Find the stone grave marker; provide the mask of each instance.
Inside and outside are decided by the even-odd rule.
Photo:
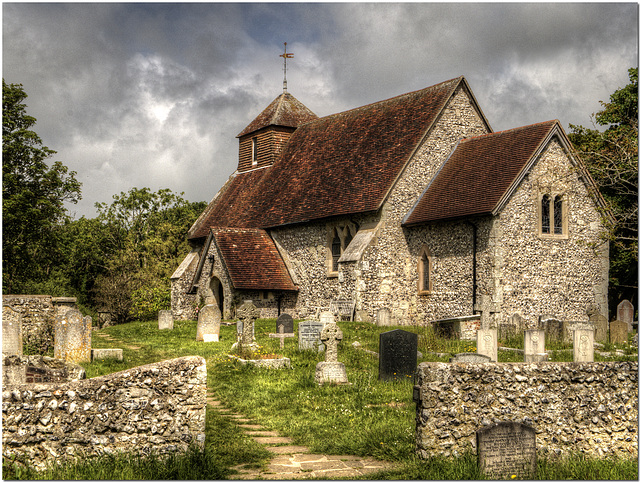
[[[91,317],[87,317],[83,318],[79,310],[75,309],[69,309],[62,312],[56,316],[54,335],[54,357],[65,361],[78,363],[91,361],[91,339],[92,321]]]
[[[488,356],[475,353],[459,353],[450,358],[449,361],[451,363],[482,363],[491,362],[491,358]]]
[[[560,342],[564,340],[564,322],[558,319],[552,315],[543,315],[539,317],[538,330],[544,330],[547,341],[553,341]]]
[[[320,362],[316,365],[315,380],[320,386],[326,383],[345,384],[349,383],[347,378],[345,365],[337,360],[337,346],[344,336],[342,332],[336,323],[328,323],[322,330],[320,338],[326,347],[325,362]]]
[[[379,380],[402,379],[413,376],[417,366],[417,355],[418,335],[401,329],[397,329],[380,334],[379,341]]]
[[[2,315],[2,353],[7,356],[16,355],[23,355],[22,321],[22,314],[7,306],[3,306]]]
[[[196,341],[211,342],[218,342],[219,338],[221,319],[221,313],[219,308],[213,297],[208,297],[205,302],[205,306],[200,309],[198,316],[197,330],[196,337]]]
[[[291,338],[295,336],[294,333],[285,333],[285,326],[283,325],[279,325],[278,328],[278,333],[276,334],[270,333],[269,336],[271,338],[279,338],[280,340],[280,349],[284,349],[284,342],[285,338]]]
[[[545,352],[545,330],[525,330],[524,335],[524,363],[535,363],[548,360],[548,356]]]
[[[499,323],[499,337],[502,341],[512,337],[516,335],[518,331],[516,325],[509,323]]]
[[[290,334],[294,334],[294,321],[291,315],[285,313],[280,315],[276,321],[276,333],[280,333],[279,327],[283,325],[283,333]]]
[[[492,362],[497,362],[497,329],[478,329],[477,334],[477,353],[483,355],[489,356]]]
[[[476,433],[476,442],[478,462],[479,467],[488,478],[495,479],[509,480],[513,478],[526,479],[535,478],[537,466],[536,441],[535,428],[516,422],[500,422],[480,429]]]
[[[492,302],[492,299],[490,295],[481,295],[480,303],[476,303],[475,310],[481,312],[481,329],[489,329],[495,326],[493,314],[500,312],[496,303]]]
[[[242,334],[240,340],[240,344],[244,347],[248,347],[253,344],[253,342],[255,335],[255,320],[260,316],[260,311],[251,300],[245,300],[243,304],[237,310],[236,314],[242,323]]]
[[[391,311],[387,308],[380,308],[376,313],[376,326],[391,326],[392,324]]]
[[[593,325],[595,329],[595,333],[594,337],[596,342],[604,343],[607,341],[607,337],[609,324],[607,318],[600,313],[596,308],[589,311],[589,322]]]
[[[594,362],[594,330],[588,329],[574,329],[573,350],[573,362]]]
[[[324,311],[320,314],[319,318],[320,322],[325,323],[323,324],[331,323],[335,322],[335,316],[333,312],[329,311]]]
[[[634,320],[634,306],[630,301],[625,299],[617,305],[617,320],[628,324],[628,332],[632,332],[632,324]]]
[[[298,324],[299,350],[314,349],[320,351],[324,351],[324,346],[320,339],[320,335],[324,327],[324,323],[313,320],[308,321],[303,321]]]
[[[509,317],[509,323],[514,326],[515,326],[516,332],[516,333],[520,333],[523,332],[524,328],[524,319],[519,313],[515,313]]]
[[[610,339],[611,343],[615,344],[619,344],[626,343],[628,338],[627,324],[621,321],[615,320],[610,323],[609,328]]]
[[[173,330],[173,316],[171,310],[159,310],[158,315],[159,330],[165,330],[163,329]]]

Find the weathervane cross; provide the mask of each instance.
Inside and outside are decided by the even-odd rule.
[[[287,65],[286,67],[287,58],[293,58],[295,54],[291,53],[287,53],[286,48],[288,43],[284,42],[284,53],[279,56],[284,58],[284,66],[283,70],[284,70],[283,91],[285,94],[287,91],[287,84],[286,75]]]

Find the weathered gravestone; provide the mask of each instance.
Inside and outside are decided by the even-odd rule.
[[[482,363],[491,362],[491,358],[488,356],[475,353],[459,353],[450,358],[449,361],[451,363]]]
[[[319,385],[326,383],[345,384],[349,383],[346,374],[346,369],[343,363],[337,361],[337,346],[344,336],[342,332],[336,323],[329,323],[322,330],[320,339],[326,346],[325,362],[320,362],[316,365],[315,380]]]
[[[171,310],[159,310],[158,315],[159,330],[165,330],[163,329],[173,330],[173,316]]]
[[[8,306],[3,306],[2,315],[2,353],[7,356],[16,355],[23,355],[22,325],[22,315]]]
[[[573,362],[594,362],[594,330],[586,329],[574,329],[573,348]]]
[[[236,313],[237,316],[242,323],[242,333],[239,342],[239,344],[246,348],[252,346],[255,334],[255,320],[260,316],[260,310],[255,306],[251,300],[245,300]]]
[[[199,311],[198,316],[197,330],[196,337],[196,341],[211,342],[215,342],[219,341],[220,325],[222,316],[219,307],[212,296],[205,301],[205,306]]]
[[[310,321],[303,321],[298,324],[299,350],[314,349],[320,351],[324,351],[324,346],[320,339],[320,335],[324,327],[324,323],[312,320]]]
[[[609,328],[610,339],[611,343],[616,344],[621,344],[627,342],[628,338],[627,324],[617,320],[615,320],[610,323]]]
[[[289,338],[294,337],[294,333],[285,333],[284,330],[284,325],[279,325],[278,328],[278,333],[276,334],[271,333],[270,332],[269,337],[274,338],[279,338],[280,340],[280,349],[284,349],[284,342],[285,338]]]
[[[391,311],[387,308],[379,308],[376,314],[376,322],[377,326],[391,326],[392,324]]]
[[[632,332],[632,325],[634,318],[634,306],[630,301],[625,299],[617,305],[617,320],[626,323],[628,326],[628,332]]]
[[[280,315],[276,321],[276,333],[280,333],[279,327],[283,325],[283,333],[289,333],[294,334],[294,321],[291,315],[285,313]]]
[[[594,338],[596,342],[604,343],[607,341],[608,327],[609,324],[607,318],[601,314],[595,306],[586,311],[589,316],[589,323],[593,325],[595,330]]]
[[[556,342],[562,342],[565,337],[565,333],[564,322],[552,315],[543,315],[539,317],[538,328],[540,330],[544,330],[546,338],[549,342],[555,341]]]
[[[324,323],[325,325],[328,323],[334,323],[335,321],[335,316],[333,312],[329,311],[325,311],[320,314],[319,318],[320,322]]]
[[[497,362],[497,329],[478,329],[477,334],[477,353],[480,354],[485,355],[490,357],[491,361]]]
[[[123,349],[91,349],[91,357],[92,361],[99,360],[114,359],[119,361],[123,361]]]
[[[480,303],[476,303],[474,307],[475,310],[481,312],[481,328],[485,330],[495,327],[494,314],[500,311],[497,304],[492,301],[492,297],[489,295],[481,295],[480,299]]]
[[[476,433],[476,440],[478,464],[485,476],[492,479],[499,479],[510,480],[514,478],[525,479],[535,478],[537,465],[536,444],[535,428],[516,422],[500,422],[493,425],[479,429]]]
[[[398,379],[405,379],[413,376],[417,365],[417,355],[418,335],[401,329],[397,329],[380,334],[379,341],[379,380]]]
[[[91,317],[87,317],[83,318],[79,310],[75,309],[69,309],[56,316],[54,335],[54,357],[65,361],[78,363],[91,361],[91,341],[92,321]]]
[[[509,323],[500,323],[498,329],[499,327],[499,338],[502,340],[506,340],[513,337],[518,333],[516,325]]]
[[[547,355],[545,352],[545,330],[525,330],[524,337],[524,363],[535,363],[547,360]]]

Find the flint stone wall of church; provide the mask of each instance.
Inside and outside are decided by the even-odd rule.
[[[117,452],[168,453],[186,450],[192,443],[204,444],[206,400],[206,362],[202,357],[190,356],[142,366],[100,377],[58,384],[52,383],[23,384],[3,387],[2,438],[3,456],[24,458],[37,468],[42,468],[48,463],[83,454],[91,456]]]
[[[44,354],[54,344],[54,326],[56,311],[51,295],[3,295],[2,300],[4,306],[8,306],[22,315],[22,328],[23,344],[29,345],[32,351]]]
[[[197,318],[197,312],[196,310],[198,306],[197,295],[188,293],[190,287],[197,268],[199,258],[197,255],[192,257],[191,261],[188,265],[183,267],[184,269],[175,278],[171,278],[171,305],[172,315],[174,320],[193,320]]]
[[[514,421],[533,426],[536,431],[538,455],[557,455],[579,452],[595,456],[638,457],[638,362],[605,362],[575,363],[543,362],[538,364],[506,363],[462,364],[454,363],[421,363],[418,367],[414,398],[418,398],[416,405],[416,453],[423,458],[438,454],[448,456],[476,450],[476,430],[499,421]]]
[[[494,288],[492,292],[497,300],[502,302],[502,316],[518,312],[524,317],[526,325],[533,326],[540,314],[552,314],[564,321],[588,321],[587,308],[594,303],[604,316],[608,316],[608,243],[604,237],[604,228],[595,203],[583,182],[579,179],[577,169],[572,166],[557,140],[553,140],[542,155],[542,159],[531,170],[507,204],[497,220],[494,245],[496,254],[493,269]],[[563,203],[568,215],[568,239],[541,239],[537,232],[539,195],[557,193],[563,196]]]

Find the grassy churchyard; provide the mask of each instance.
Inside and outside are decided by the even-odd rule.
[[[176,321],[173,330],[158,330],[157,323],[132,323],[114,326],[92,334],[92,348],[124,348],[124,361],[99,361],[83,364],[89,378],[171,358],[198,354],[207,360],[208,387],[225,406],[293,440],[295,444],[308,446],[314,454],[366,456],[396,462],[397,470],[375,473],[370,479],[439,480],[482,479],[474,454],[464,454],[457,458],[435,457],[426,461],[414,456],[415,405],[412,399],[413,379],[378,382],[378,359],[366,350],[378,352],[379,334],[394,328],[364,323],[338,323],[345,337],[338,347],[338,360],[345,364],[350,385],[318,386],[314,380],[316,363],[324,360],[324,354],[311,351],[298,351],[298,337],[286,338],[284,349],[280,349],[280,341],[267,335],[275,331],[275,319],[256,321],[255,335],[264,352],[280,354],[291,359],[292,369],[270,370],[241,365],[229,359],[228,354],[236,338],[236,325],[221,325],[220,342],[196,342],[196,321]],[[227,479],[233,477],[237,467],[254,468],[266,465],[272,454],[244,433],[235,423],[211,410],[207,410],[205,449],[163,459],[134,457],[130,455],[106,456],[38,473],[3,463],[4,479],[103,479],[152,480]],[[578,479],[637,479],[638,464],[636,459],[590,459],[577,454],[558,460],[538,458],[538,478],[547,480]],[[428,328],[402,326],[403,330],[419,333],[418,349],[424,356],[417,361],[448,361],[450,354],[475,351],[475,342],[443,339],[438,337]],[[605,344],[601,351],[611,353],[603,356],[596,352],[594,361],[637,360],[637,351]],[[547,346],[552,361],[572,361],[571,345],[558,344]],[[522,352],[499,350],[499,361],[523,362]],[[503,346],[523,349],[523,339],[522,335],[500,342]],[[357,348],[351,345],[357,341],[361,346]]]

